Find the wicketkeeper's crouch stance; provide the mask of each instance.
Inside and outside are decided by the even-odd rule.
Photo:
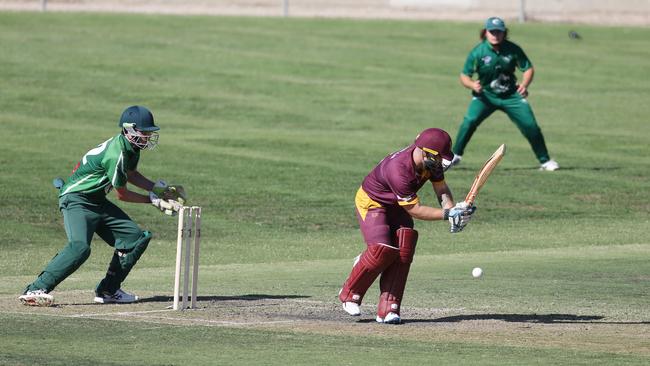
[[[141,230],[121,209],[106,198],[107,193],[115,187],[118,200],[137,203],[150,203],[170,216],[180,208],[185,198],[181,186],[168,186],[164,181],[152,182],[137,171],[141,150],[154,148],[157,144],[159,127],[154,124],[153,116],[148,109],[140,106],[131,106],[124,111],[119,122],[122,131],[86,153],[65,182],[60,181],[59,208],[63,214],[68,243],[48,264],[33,283],[29,284],[19,299],[24,305],[51,306],[54,300],[49,292],[81,266],[90,255],[92,238],[95,232],[115,250],[106,275],[96,287],[94,301],[100,303],[127,303],[137,301],[139,297],[121,290],[122,283],[148,246],[152,236],[151,232]],[[139,194],[126,188],[129,182],[142,189],[150,191],[148,195]]]
[[[397,324],[401,322],[400,307],[410,267],[415,251],[418,234],[413,228],[413,218],[424,220],[449,220],[451,224],[451,233],[461,231],[469,221],[475,209],[464,202],[454,205],[452,194],[444,179],[444,172],[453,158],[451,137],[444,130],[432,128],[420,133],[413,144],[384,158],[365,178],[356,195],[355,201],[357,216],[367,249],[358,256],[350,274],[339,294],[344,310],[349,314],[355,316],[360,315],[360,305],[367,290],[380,274],[380,295],[376,320],[380,323]],[[427,181],[431,182],[442,209],[421,205],[417,192]]]

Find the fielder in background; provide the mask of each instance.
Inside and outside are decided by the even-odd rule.
[[[550,158],[545,142],[544,137],[527,100],[528,88],[532,82],[534,74],[534,68],[527,56],[521,48],[507,39],[508,31],[503,20],[496,17],[492,17],[487,20],[484,28],[480,33],[481,42],[470,51],[460,77],[461,84],[472,91],[472,98],[463,121],[460,126],[453,149],[455,155],[451,166],[459,164],[467,144],[478,126],[496,110],[500,110],[506,113],[527,139],[541,165],[539,170],[552,171],[559,169],[559,164]],[[515,75],[515,67],[523,72],[521,83],[517,84]],[[478,76],[477,80],[471,79],[475,72]]]
[[[453,157],[451,137],[444,130],[433,128],[423,131],[418,135],[413,144],[386,157],[366,176],[356,194],[355,202],[358,221],[367,249],[356,258],[351,272],[338,295],[345,311],[352,316],[360,315],[360,306],[367,290],[380,274],[380,296],[376,319],[378,323],[401,324],[400,307],[410,267],[415,251],[418,234],[414,229],[414,218],[422,220],[450,220],[452,234],[461,231],[469,221],[476,208],[463,202],[454,205],[452,194],[444,179],[444,172],[451,163]],[[427,181],[431,183],[442,209],[421,205],[417,192]]]
[[[166,214],[173,215],[182,205],[185,198],[177,195],[184,190],[179,186],[167,186],[164,181],[152,182],[137,171],[141,150],[152,149],[157,145],[159,128],[155,125],[152,113],[146,107],[132,106],[124,111],[119,122],[122,131],[86,153],[66,181],[55,179],[55,185],[59,190],[59,208],[63,215],[68,243],[47,265],[33,283],[29,284],[19,299],[24,305],[49,306],[55,302],[50,292],[60,283],[79,268],[89,256],[91,251],[90,244],[95,233],[115,249],[105,277],[96,287],[94,301],[98,303],[129,303],[137,301],[139,297],[121,290],[122,283],[146,249],[152,236],[151,232],[141,230],[126,213],[106,198],[107,194],[115,187],[118,199],[125,202],[150,203]],[[145,195],[128,190],[127,182],[149,192]]]

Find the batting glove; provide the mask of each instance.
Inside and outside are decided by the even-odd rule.
[[[462,231],[471,219],[473,214],[476,210],[476,206],[471,206],[466,202],[463,201],[456,204],[453,208],[448,211],[445,210],[445,218],[449,219],[450,225],[450,233],[456,233]]]

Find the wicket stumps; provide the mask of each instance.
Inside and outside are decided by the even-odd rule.
[[[192,267],[191,292],[191,299],[189,308],[196,308],[198,284],[199,254],[201,234],[201,207],[197,206],[184,206],[179,210],[177,246],[174,288],[173,310],[183,310],[188,308],[188,300],[190,267]],[[183,273],[182,280],[183,284],[182,297],[180,296],[181,276],[181,268],[183,268]]]

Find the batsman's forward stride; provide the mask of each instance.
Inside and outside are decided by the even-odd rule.
[[[453,158],[451,137],[444,130],[433,128],[425,130],[418,135],[412,145],[387,156],[366,176],[356,194],[355,203],[358,222],[367,247],[356,259],[351,272],[339,294],[344,310],[349,314],[355,316],[360,315],[360,306],[365,293],[380,274],[380,295],[376,320],[380,323],[397,324],[401,322],[400,307],[410,267],[415,251],[418,234],[414,229],[413,218],[424,220],[450,220],[452,234],[460,231],[467,225],[476,208],[464,202],[454,204],[452,194],[444,179],[444,172],[449,166]],[[431,182],[442,209],[421,205],[417,192],[427,181]]]
[[[19,299],[24,305],[47,306],[53,305],[54,299],[50,292],[60,283],[79,268],[91,254],[90,244],[95,232],[115,250],[105,277],[96,285],[94,301],[98,303],[128,303],[137,301],[139,297],[121,290],[122,283],[146,249],[152,236],[151,232],[141,230],[126,213],[107,199],[107,195],[114,187],[118,199],[125,202],[150,203],[166,214],[173,215],[181,206],[185,199],[184,192],[180,186],[168,186],[162,179],[155,183],[142,175],[137,169],[141,150],[152,149],[157,145],[159,128],[154,123],[153,115],[147,108],[140,106],[131,106],[124,111],[118,124],[122,131],[86,153],[75,167],[72,173],[59,188],[59,208],[63,215],[68,244],[54,256],[33,283],[29,284]],[[145,195],[129,190],[126,183],[130,183],[150,193]]]

